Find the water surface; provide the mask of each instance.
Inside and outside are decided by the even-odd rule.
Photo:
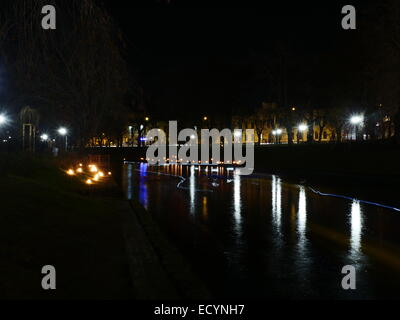
[[[326,298],[349,299],[372,298],[400,298],[400,212],[352,200],[322,196],[315,193],[307,186],[287,183],[277,176],[240,176],[225,168],[214,169],[202,167],[173,165],[160,167],[126,162],[124,166],[124,186],[128,199],[138,199],[159,224],[168,237],[180,250],[216,297],[257,299],[264,298]],[[353,265],[357,271],[357,290],[343,290],[341,286],[343,275],[341,271],[344,265]]]

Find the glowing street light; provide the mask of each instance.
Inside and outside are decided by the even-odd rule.
[[[7,122],[7,118],[4,114],[0,114],[0,125],[2,125],[6,123]]]
[[[361,115],[354,115],[356,116],[352,116],[350,119],[351,124],[355,125],[359,125],[363,123],[364,121],[364,117]]]
[[[59,127],[58,133],[63,136],[66,136],[68,132],[68,130],[66,128],[62,127],[60,129]]]
[[[298,128],[299,131],[301,132],[305,132],[308,128],[308,126],[304,124],[300,124]]]
[[[49,136],[46,134],[42,134],[41,137],[40,137],[43,142],[45,142],[49,140]]]
[[[207,115],[206,117],[205,115],[203,118],[204,121],[207,121],[208,119]]]
[[[67,133],[68,135],[68,130],[64,127],[60,127],[58,130],[59,135],[64,136],[65,138],[65,150],[69,149],[68,148],[68,138]]]
[[[357,140],[358,134],[358,127],[360,127],[362,126],[364,122],[364,118],[363,115],[355,115],[350,118],[350,123],[354,126],[355,134],[355,140]]]
[[[282,133],[283,132],[282,129],[277,129],[272,131],[273,136],[275,136],[275,141],[277,144],[280,140],[279,137]]]
[[[242,134],[241,130],[237,130],[234,132],[234,136],[238,138],[239,138],[243,135]]]
[[[243,135],[242,130],[238,129],[234,130],[234,143],[242,143],[242,139]]]

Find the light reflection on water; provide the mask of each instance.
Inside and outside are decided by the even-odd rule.
[[[276,175],[272,175],[272,211],[273,223],[276,229],[277,233],[280,233],[281,223],[281,217],[282,213],[281,202],[282,201],[281,196],[281,180]]]
[[[148,192],[146,180],[147,173],[147,169],[148,165],[144,163],[140,163],[140,175],[139,194],[139,200],[142,204],[145,209],[148,209]],[[128,176],[133,173],[132,172],[133,166],[128,166]],[[132,196],[129,198],[132,199]]]
[[[125,179],[126,183],[126,196],[128,200],[130,200],[132,199],[133,191],[132,187],[133,183],[133,177],[132,173],[133,169],[133,166],[129,165],[125,168],[127,168],[127,179]]]
[[[361,244],[362,228],[363,220],[360,203],[361,202],[354,200],[351,206],[351,237],[350,241],[351,247],[351,252],[350,256],[352,260],[357,261],[361,258]]]
[[[191,215],[194,215],[195,213],[195,209],[196,193],[195,188],[196,190],[196,184],[195,169],[194,165],[190,166],[190,176],[189,180],[190,190],[190,211]]]
[[[233,197],[233,203],[234,213],[233,211],[234,216],[235,230],[238,237],[240,237],[241,233],[241,223],[242,219],[241,214],[241,179],[240,175],[235,174],[234,176],[233,183],[233,190],[234,188]]]
[[[300,250],[304,251],[306,244],[307,239],[306,238],[306,228],[307,218],[306,197],[305,187],[300,185],[299,189],[299,193],[298,214],[298,226],[299,242],[299,246]]]
[[[393,232],[389,227],[400,223],[400,217],[384,210],[347,201],[320,197],[311,192],[304,186],[285,183],[277,176],[252,178],[235,175],[222,169],[206,171],[196,166],[180,166],[150,167],[145,164],[126,164],[125,169],[125,188],[128,199],[138,199],[159,222],[162,228],[193,264],[199,273],[212,282],[225,282],[216,289],[235,296],[256,297],[278,294],[293,297],[348,297],[340,288],[341,270],[344,265],[351,264],[364,273],[359,277],[365,284],[357,291],[358,297],[371,296],[372,285],[384,283],[383,288],[397,285],[400,293],[400,281],[398,273],[390,273],[376,258],[363,252],[364,241],[375,242],[374,234],[380,234],[379,242],[385,236],[398,246],[397,230]],[[375,224],[366,225],[371,219],[365,219],[366,214],[380,220],[379,233]],[[381,270],[391,279],[386,281],[377,275]],[[180,175],[186,178],[180,189],[176,187],[181,180]],[[280,289],[283,282],[288,289]],[[372,265],[370,273],[365,272]]]

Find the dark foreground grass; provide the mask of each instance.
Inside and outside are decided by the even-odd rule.
[[[0,298],[19,299],[44,298],[105,299],[132,298],[132,291],[128,264],[118,211],[114,209],[120,204],[121,200],[113,196],[100,198],[87,191],[87,187],[79,179],[69,177],[51,160],[40,159],[36,160],[23,156],[3,156],[0,177]],[[57,272],[57,290],[44,291],[41,286],[42,275],[41,270],[44,265],[54,265]]]

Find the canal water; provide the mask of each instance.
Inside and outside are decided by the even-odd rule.
[[[286,182],[278,176],[239,176],[227,168],[214,169],[202,167],[173,165],[165,166],[151,166],[135,163],[124,163],[124,188],[128,199],[138,199],[158,223],[169,239],[189,261],[193,269],[205,283],[216,298],[260,299],[264,298],[293,299],[351,299],[400,298],[400,212],[360,201],[317,194],[311,186],[301,185]],[[342,285],[342,267],[352,265],[356,270],[356,290],[343,290]]]

